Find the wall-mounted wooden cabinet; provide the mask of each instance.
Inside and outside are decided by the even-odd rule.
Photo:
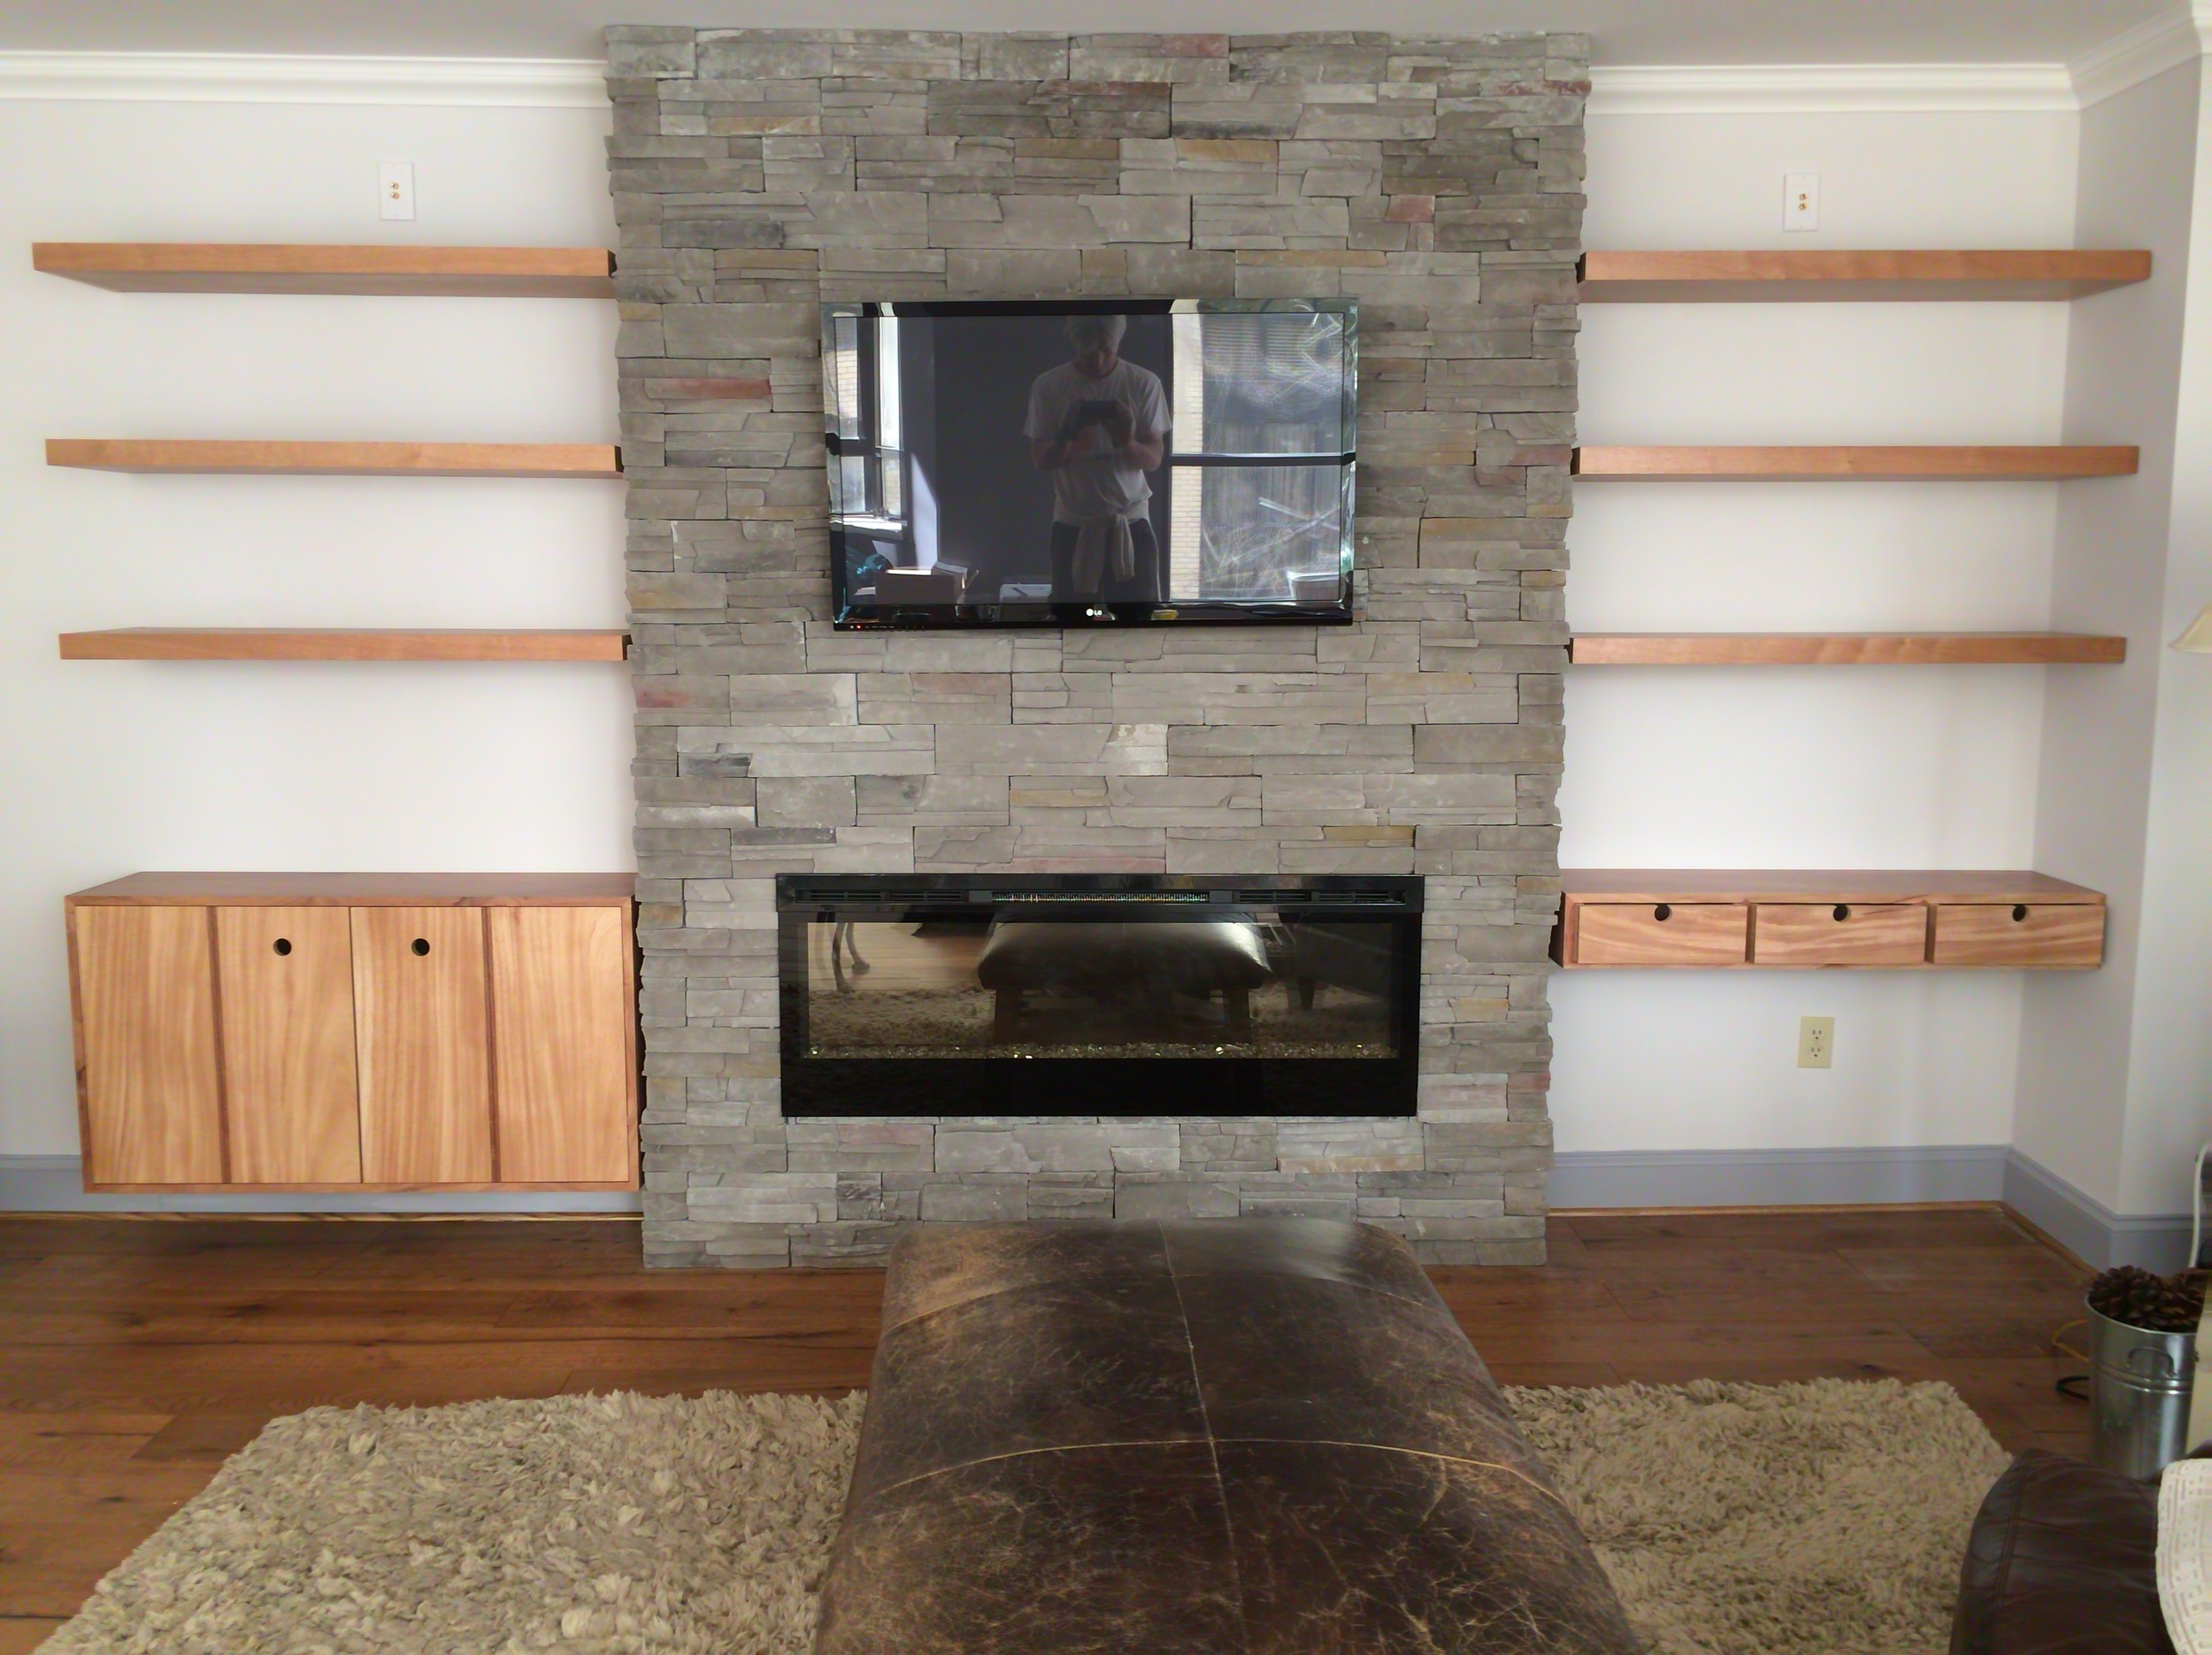
[[[638,1185],[638,1070],[631,885],[628,875],[365,875],[142,874],[66,899],[87,1189],[633,1189]]]
[[[1563,903],[1551,948],[1555,963],[1572,968],[1952,968],[2089,969],[2102,964],[2106,899],[2093,890],[2032,873],[1966,872],[1716,870],[1568,870],[1562,873]]]

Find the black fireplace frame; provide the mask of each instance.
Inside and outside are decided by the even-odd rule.
[[[778,874],[780,1038],[783,1113],[788,1118],[1410,1118],[1417,1113],[1423,883],[1419,876],[1055,874]],[[1150,902],[1233,913],[1240,908],[1272,908],[1290,920],[1391,921],[1394,995],[1390,1006],[1393,1056],[1372,1058],[823,1058],[809,1054],[806,951],[810,922],[987,918],[1013,904],[1025,920],[1097,918],[1101,901],[1129,904],[1128,918]]]

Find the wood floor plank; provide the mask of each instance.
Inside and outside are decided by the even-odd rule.
[[[110,1464],[131,1459],[173,1421],[165,1414],[106,1414],[92,1413],[0,1413],[0,1474],[19,1470],[62,1469]]]
[[[1576,1214],[1566,1220],[1587,1249],[1609,1245],[1632,1250],[1672,1238],[1716,1247],[1758,1241],[1766,1246],[1807,1251],[1828,1251],[1854,1247],[1970,1246],[2036,1247],[2042,1244],[2001,1210],[1979,1205],[1967,1208],[1875,1209],[1686,1212],[1657,1214]]]
[[[228,1458],[255,1439],[268,1422],[267,1417],[257,1413],[233,1414],[196,1413],[173,1419],[148,1439],[132,1458],[141,1463],[183,1463],[203,1466],[210,1474]]]
[[[1847,1265],[1868,1280],[1887,1285],[2012,1282],[2056,1285],[2078,1296],[2085,1292],[2092,1273],[2051,1251],[2039,1247],[1941,1246],[1921,1248],[1842,1248],[1838,1253]]]
[[[62,1619],[55,1617],[35,1617],[0,1614],[0,1655],[33,1655],[64,1623]]]
[[[74,1613],[101,1576],[204,1485],[210,1471],[200,1466],[97,1466],[74,1469],[12,1471],[0,1481],[0,1531],[7,1539],[0,1558],[0,1615],[66,1616]]]

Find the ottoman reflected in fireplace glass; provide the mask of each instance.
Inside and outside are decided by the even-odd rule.
[[[1323,877],[1227,881],[1132,876],[785,876],[779,881],[781,1050],[787,1114],[1411,1114],[1417,1025],[1420,881],[1409,878]]]

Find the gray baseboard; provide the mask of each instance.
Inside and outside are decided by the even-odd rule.
[[[1549,1202],[1553,1209],[1795,1205],[1839,1205],[1996,1201],[2003,1198],[2008,1148],[2002,1144],[1926,1147],[1726,1151],[1562,1152],[1557,1155],[1549,1182]]]
[[[2127,1263],[2168,1274],[2187,1263],[2191,1220],[2190,1214],[2124,1215],[2113,1212],[2016,1149],[2008,1155],[2002,1198],[2006,1205],[2089,1264],[2101,1269]]]
[[[1772,1151],[1563,1152],[1557,1156],[1548,1187],[1553,1210],[1637,1208],[1886,1205],[1960,1202],[2000,1202],[2097,1269],[2126,1263],[2170,1273],[2185,1263],[2191,1220],[2187,1214],[2122,1215],[2105,1207],[2016,1150],[2001,1144],[1886,1149],[1822,1149]]]
[[[1888,1205],[1958,1202],[2001,1202],[2088,1263],[2100,1268],[2127,1262],[2169,1272],[2185,1262],[2190,1224],[2188,1214],[2117,1215],[2016,1150],[2000,1144],[1887,1149],[1562,1152],[1550,1175],[1549,1199],[1554,1209]],[[0,1156],[0,1212],[413,1214],[636,1213],[642,1203],[632,1191],[157,1195],[88,1195],[81,1189],[79,1158],[72,1156]]]
[[[80,1158],[73,1156],[0,1156],[0,1212],[65,1212],[364,1215],[382,1214],[439,1215],[566,1213],[637,1213],[642,1210],[640,1195],[627,1191],[481,1192],[476,1193],[273,1193],[87,1195],[82,1189]]]

